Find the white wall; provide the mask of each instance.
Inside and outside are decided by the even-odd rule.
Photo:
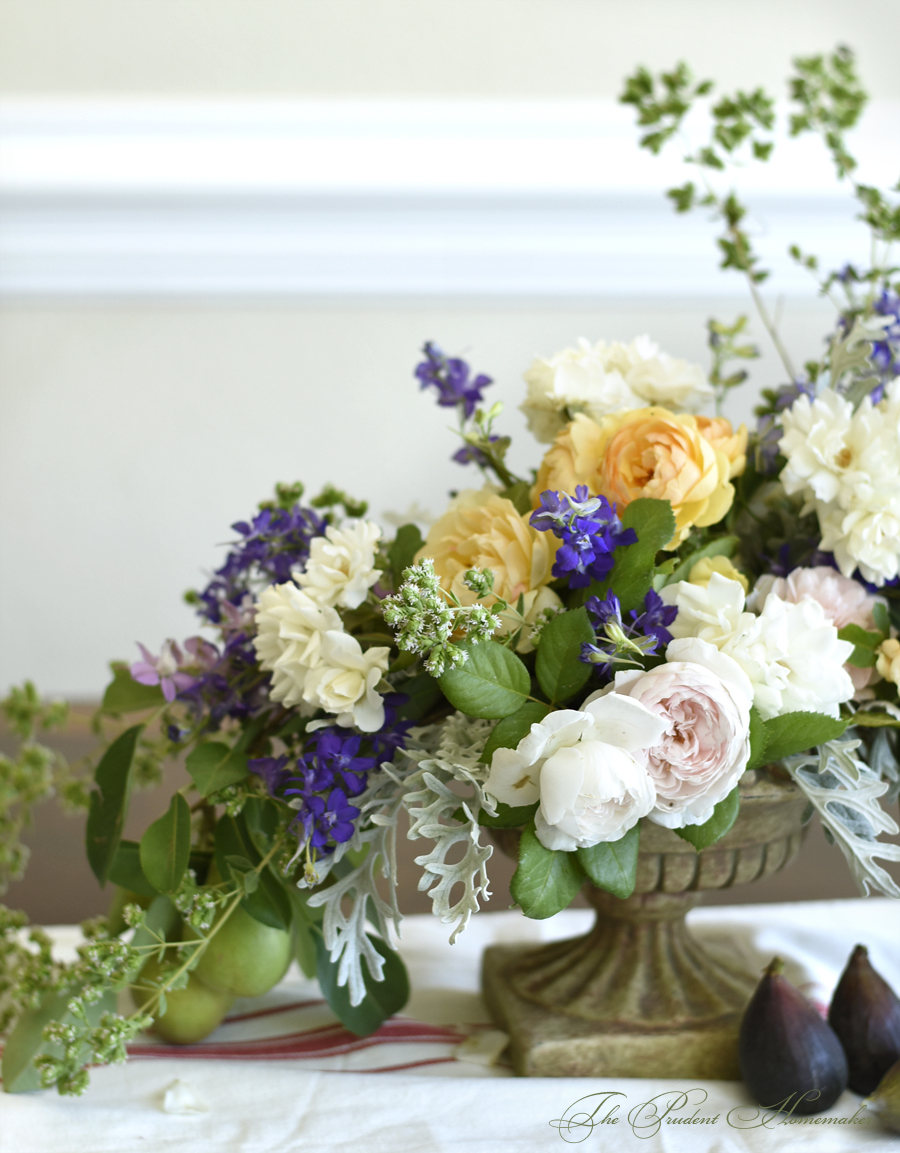
[[[723,277],[723,299],[688,297],[675,288],[662,300],[649,277],[645,297],[350,297],[234,295],[233,300],[8,296],[0,313],[0,513],[4,533],[0,562],[0,688],[30,676],[45,690],[89,698],[103,690],[106,659],[133,657],[136,639],[153,647],[194,627],[179,594],[218,562],[232,521],[247,516],[276,480],[303,479],[312,491],[329,479],[370,500],[375,515],[417,501],[439,512],[448,487],[464,485],[466,473],[447,459],[455,447],[445,412],[417,392],[411,373],[422,340],[434,338],[498,379],[492,394],[508,403],[508,427],[519,435],[513,459],[521,468],[537,459],[518,412],[522,373],[534,352],[552,353],[578,336],[626,339],[647,330],[670,352],[706,363],[704,320],[712,312],[726,319],[750,305],[735,295],[738,283]],[[872,94],[887,100],[900,98],[896,60],[900,6],[863,2],[851,6],[819,0],[615,0],[3,0],[0,4],[0,94],[36,97],[346,95],[547,98],[613,96],[637,62],[666,67],[680,56],[729,84],[779,86],[793,53],[827,49],[841,39],[856,45]],[[795,359],[817,354],[832,313],[810,294],[784,301],[784,328]],[[755,366],[756,387],[779,383],[784,375],[756,327],[767,357]],[[746,415],[753,401],[749,392],[736,400],[735,415]]]

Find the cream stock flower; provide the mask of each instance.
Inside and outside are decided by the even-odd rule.
[[[658,742],[666,725],[640,702],[614,694],[594,700],[581,710],[557,710],[535,724],[515,749],[496,749],[484,790],[503,803],[518,806],[541,802],[535,819],[536,835],[545,848],[569,851],[607,841],[618,840],[654,807],[655,792],[646,768],[635,758],[639,751]]]
[[[494,575],[494,595],[483,602],[490,605],[496,597],[504,598],[514,610],[521,595],[523,599],[523,615],[532,624],[544,609],[558,607],[561,601],[547,586],[552,577],[556,540],[550,533],[539,533],[529,525],[527,516],[519,514],[512,502],[488,488],[480,490],[464,490],[452,501],[446,513],[431,527],[425,544],[415,559],[431,558],[442,587],[454,593],[462,604],[471,605],[478,598],[463,582],[468,569],[490,569]],[[511,614],[501,614],[504,633],[516,630],[521,622]],[[524,634],[518,650],[527,652],[532,646]]]
[[[637,670],[617,673],[612,691],[638,701],[665,720],[666,729],[658,743],[636,755],[646,765],[655,787],[657,798],[650,820],[672,829],[703,823],[712,816],[715,805],[725,798],[736,785],[750,756],[749,719],[754,689],[737,662],[711,645],[694,637],[670,642],[666,655],[667,663],[645,672]]]
[[[271,698],[289,707],[308,705],[305,695],[308,673],[322,661],[321,649],[324,634],[330,630],[342,631],[343,625],[335,609],[320,604],[293,583],[268,586],[260,596],[256,615],[257,633],[253,641],[262,670],[272,673]]]
[[[304,693],[306,701],[336,715],[337,724],[347,726],[355,725],[364,732],[375,732],[384,725],[384,709],[383,700],[376,687],[388,669],[389,647],[373,647],[363,652],[357,639],[341,631],[329,630],[323,635],[321,647],[321,662],[307,672]]]
[[[296,575],[296,582],[321,605],[357,608],[366,597],[369,589],[377,581],[382,572],[374,567],[375,554],[381,535],[380,527],[371,521],[348,519],[339,527],[328,525],[324,535],[313,538],[310,547],[310,555],[304,570]]]
[[[877,671],[885,680],[900,686],[900,642],[895,638],[887,638],[879,647],[877,651]]]
[[[684,540],[693,525],[702,527],[717,523],[727,513],[734,499],[734,487],[728,482],[733,464],[722,448],[716,448],[699,430],[696,417],[651,407],[602,418],[598,423],[579,413],[558,437],[544,457],[532,493],[533,506],[538,508],[541,493],[548,489],[574,494],[577,484],[586,485],[591,495],[604,495],[622,511],[635,498],[646,497],[670,501],[676,521],[676,533],[666,547],[673,549]]]

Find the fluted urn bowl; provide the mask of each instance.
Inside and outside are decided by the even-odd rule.
[[[642,822],[636,884],[633,896],[620,900],[588,884],[583,891],[598,916],[588,935],[541,946],[492,945],[483,959],[483,993],[496,1024],[509,1033],[514,1070],[521,1076],[570,1076],[738,1079],[737,1036],[743,1010],[761,974],[749,971],[734,952],[712,953],[693,937],[684,918],[703,892],[749,883],[782,869],[798,852],[804,839],[805,796],[795,785],[764,770],[746,773],[740,783],[741,810],[731,830],[715,845],[699,852],[676,834],[646,819]],[[497,842],[509,851],[517,831],[497,830]]]

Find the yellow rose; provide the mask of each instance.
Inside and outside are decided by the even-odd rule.
[[[724,451],[730,463],[729,480],[742,475],[745,469],[748,434],[746,427],[743,423],[735,433],[729,420],[722,417],[711,418],[697,415],[696,419],[698,430],[713,447]]]
[[[698,428],[698,418],[687,414],[674,414],[660,407],[650,407],[606,416],[597,422],[580,413],[558,436],[542,462],[532,494],[533,505],[538,508],[541,493],[548,489],[574,494],[576,485],[585,484],[592,495],[604,495],[621,510],[638,497],[669,500],[676,519],[676,533],[666,547],[673,550],[685,539],[693,525],[706,526],[718,523],[731,507],[735,492],[729,481],[732,465],[726,452],[709,441]]]
[[[551,533],[539,533],[529,525],[527,516],[520,515],[511,501],[486,488],[481,490],[464,490],[452,501],[447,511],[432,527],[416,559],[431,558],[442,587],[456,595],[462,604],[472,604],[478,598],[462,581],[468,569],[490,569],[494,575],[494,597],[486,598],[484,603],[491,604],[499,596],[515,608],[521,595],[523,599],[523,615],[532,624],[544,609],[561,605],[559,598],[546,586],[551,579],[557,541]],[[503,625],[500,631],[503,635],[520,627],[522,620],[511,614],[502,614]],[[532,646],[525,631],[517,647],[521,651],[529,651]]]
[[[704,587],[708,587],[711,577],[714,572],[718,573],[727,579],[736,581],[740,583],[746,596],[749,590],[749,583],[747,577],[734,566],[730,559],[720,556],[702,558],[692,566],[688,579],[690,583]]]

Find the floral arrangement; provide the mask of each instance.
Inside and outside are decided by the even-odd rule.
[[[509,470],[500,404],[484,405],[491,379],[429,342],[415,371],[420,387],[458,416],[459,463],[482,473],[432,524],[406,523],[389,540],[362,503],[331,487],[304,505],[302,485],[283,486],[235,529],[236,541],[203,590],[189,594],[204,633],[114,667],[97,722],[117,725],[91,780],[54,764],[35,738],[38,726],[60,721],[28,685],[3,705],[25,742],[19,760],[2,762],[19,817],[6,805],[4,870],[14,877],[24,865],[15,839],[26,807],[56,785],[74,805],[88,806],[87,855],[98,880],[118,886],[109,917],[89,923],[77,963],[58,963],[40,929],[23,944],[21,915],[2,912],[0,1027],[10,1028],[2,1066],[6,1089],[84,1090],[88,1064],[125,1059],[127,1041],[149,1026],[175,1042],[198,1039],[220,1022],[232,1000],[271,988],[295,957],[349,1029],[366,1034],[404,1005],[409,985],[390,936],[401,920],[395,893],[398,817],[408,814],[410,838],[423,840],[420,885],[455,938],[489,895],[490,830],[520,830],[512,895],[527,917],[547,918],[566,906],[587,881],[623,899],[633,891],[642,819],[660,824],[702,851],[727,833],[740,811],[739,781],[750,771],[785,773],[804,791],[865,892],[900,893],[879,859],[900,860],[900,850],[876,838],[897,828],[878,803],[897,797],[900,663],[900,299],[885,251],[900,234],[900,210],[875,189],[854,185],[878,258],[867,271],[848,267],[823,278],[823,292],[844,292],[824,356],[764,393],[753,433],[718,414],[725,395],[748,375],[728,364],[754,356],[746,321],[710,322],[711,373],[662,352],[650,341],[581,343],[530,365],[523,409],[541,449],[530,477]],[[743,272],[777,346],[783,347],[758,289],[765,275],[742,223],[746,210],[714,181],[745,153],[763,162],[772,150],[773,103],[759,91],[714,103],[710,141],[688,156],[706,183],[670,190],[679,211],[703,204],[721,221],[723,265]],[[793,132],[821,131],[841,176],[853,179],[844,137],[865,103],[848,51],[797,62]],[[640,69],[625,86],[654,153],[681,130],[688,110],[710,91],[682,67],[657,79]],[[131,788],[155,779],[165,758],[183,755],[191,780],[136,843],[121,838]],[[118,1013],[115,996],[129,986],[136,1009]],[[795,254],[815,274],[815,258]]]

